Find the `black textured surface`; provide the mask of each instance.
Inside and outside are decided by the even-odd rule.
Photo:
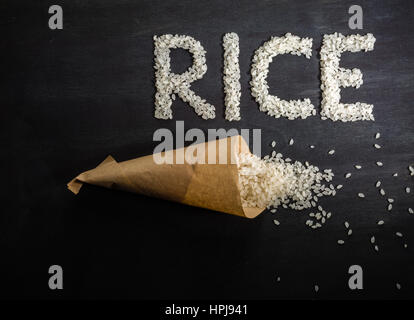
[[[64,12],[64,29],[53,31],[48,28],[48,8],[55,1],[2,2],[0,12],[4,82],[1,98],[1,155],[3,204],[0,222],[1,260],[0,297],[51,298],[71,297],[109,298],[413,298],[414,216],[408,214],[407,207],[414,207],[413,194],[405,195],[404,186],[413,187],[413,178],[408,175],[407,165],[413,162],[414,116],[413,107],[414,61],[413,3],[409,1],[358,1],[364,10],[364,30],[348,30],[348,11],[351,1],[94,1],[58,1]],[[276,139],[278,151],[289,157],[333,169],[337,176],[333,182],[345,185],[335,198],[322,199],[322,205],[333,212],[333,216],[322,230],[313,231],[305,227],[306,213],[281,210],[277,216],[282,225],[277,227],[272,223],[273,215],[266,212],[252,220],[96,187],[85,187],[77,197],[66,190],[66,183],[79,173],[95,166],[110,154],[120,161],[151,153],[156,144],[151,141],[154,130],[161,127],[174,128],[176,120],[185,120],[186,128],[262,128],[264,153],[270,152],[269,142]],[[216,107],[216,120],[201,120],[187,105],[178,100],[173,103],[174,119],[166,121],[153,118],[154,85],[152,36],[166,33],[188,34],[200,40],[207,52],[208,73],[191,87]],[[323,34],[335,32],[347,34],[372,32],[377,39],[373,53],[345,53],[340,63],[345,67],[362,69],[365,84],[359,89],[343,89],[342,102],[360,101],[374,104],[375,122],[337,123],[320,120],[319,50]],[[255,50],[272,36],[280,36],[287,32],[314,40],[311,60],[290,56],[277,57],[271,65],[269,77],[270,91],[285,99],[309,97],[318,109],[318,115],[306,120],[274,119],[259,111],[249,89],[251,59]],[[242,120],[237,123],[226,122],[223,115],[222,60],[221,38],[226,31],[239,33],[242,94],[241,107]],[[348,266],[358,264],[364,268],[364,290],[355,292],[348,289]],[[48,290],[48,266],[58,264],[64,268],[64,291]],[[386,202],[373,185],[380,179],[388,195],[396,199],[392,213],[386,213]],[[191,62],[189,56],[177,49],[173,54],[174,70],[184,70]],[[375,132],[381,132],[380,151],[373,148]],[[368,240],[374,234],[381,251],[377,254]],[[349,221],[354,234],[347,239],[344,221]],[[357,192],[365,192],[366,199],[357,199]],[[337,246],[337,239],[346,239],[346,245]],[[345,181],[343,174],[353,172],[352,178]],[[402,240],[395,236],[396,230],[405,234]],[[336,149],[335,156],[327,156],[327,150]],[[312,289],[315,283],[321,288],[317,295]],[[289,148],[288,141],[292,136],[296,143]],[[377,160],[384,162],[384,168],[374,165]],[[356,162],[364,168],[358,171],[353,168]],[[379,219],[386,221],[384,226],[376,226]],[[402,284],[402,290],[395,289],[396,281]]]

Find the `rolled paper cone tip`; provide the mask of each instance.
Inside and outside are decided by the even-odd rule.
[[[70,181],[67,185],[68,189],[75,194],[78,194],[80,190],[83,185],[83,183],[78,180],[75,177],[74,179]]]
[[[68,189],[74,193],[74,194],[78,194],[80,190],[83,185],[83,182],[77,179],[83,174],[79,175],[75,178],[70,181],[67,185]],[[107,163],[115,161],[115,159],[110,155],[106,157],[104,161],[101,162],[98,166],[98,167],[103,165]]]
[[[237,154],[244,152],[250,153],[248,146],[241,136],[234,136],[225,139],[215,140],[201,144],[201,156],[197,155],[198,160],[203,158],[207,161],[209,150],[215,151],[217,163],[222,155],[226,160],[225,164],[210,164],[198,163],[190,164],[185,161],[180,164],[157,164],[154,160],[154,154],[122,162],[116,162],[110,155],[94,169],[82,173],[68,183],[68,189],[77,194],[84,183],[92,184],[108,188],[118,189],[195,206],[237,215],[244,217],[254,218],[266,208],[248,208],[242,206],[237,163],[231,162],[234,158],[237,162]],[[175,160],[182,159],[188,148],[171,150],[157,155],[172,156]]]

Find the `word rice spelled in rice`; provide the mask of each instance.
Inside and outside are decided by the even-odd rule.
[[[154,61],[156,93],[155,98],[155,117],[161,119],[173,119],[171,105],[177,96],[192,107],[199,116],[206,120],[215,118],[215,107],[194,93],[190,88],[191,83],[203,77],[207,70],[206,53],[200,42],[189,36],[165,34],[161,36],[154,36]],[[373,105],[359,102],[351,104],[340,103],[340,87],[352,87],[359,88],[363,83],[361,70],[355,68],[351,70],[339,66],[340,58],[343,52],[373,51],[376,39],[372,34],[343,36],[339,33],[325,35],[320,53],[322,102],[321,118],[342,121],[374,120],[373,111]],[[275,56],[284,54],[303,55],[308,59],[312,56],[312,38],[301,38],[287,32],[283,37],[273,37],[256,50],[252,60],[251,73],[251,94],[259,105],[260,110],[275,118],[285,117],[291,120],[299,118],[304,119],[317,113],[309,98],[288,101],[269,94],[269,86],[266,79],[269,72],[269,66]],[[240,109],[241,91],[239,57],[240,52],[238,35],[234,32],[225,34],[223,38],[224,62],[223,72],[225,115],[226,121],[241,120]],[[185,72],[181,74],[172,73],[170,69],[170,50],[180,48],[189,51],[193,57],[193,65]],[[375,148],[381,148],[380,144],[374,144]],[[377,133],[377,139],[381,136]]]

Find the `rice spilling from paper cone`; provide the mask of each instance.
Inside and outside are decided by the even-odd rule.
[[[289,207],[296,210],[301,210],[316,206],[317,198],[327,195],[335,195],[336,192],[332,185],[328,186],[323,182],[330,182],[334,175],[330,169],[325,170],[321,173],[318,167],[306,163],[305,165],[298,161],[291,163],[282,158],[280,153],[273,156],[262,159],[252,154],[242,152],[239,156],[238,168],[241,197],[243,206],[250,207],[259,207],[276,208],[281,205],[286,208]]]

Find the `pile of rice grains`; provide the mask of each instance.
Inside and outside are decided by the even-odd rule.
[[[247,207],[266,207],[274,214],[279,206],[295,210],[314,209],[310,213],[306,225],[313,229],[320,228],[333,214],[324,210],[317,200],[324,196],[335,196],[338,190],[343,188],[342,183],[335,186],[331,182],[335,174],[329,168],[322,171],[316,166],[309,164],[306,160],[304,164],[298,161],[292,162],[291,158],[283,158],[283,154],[272,151],[271,155],[261,159],[255,155],[243,153],[239,155],[238,161],[239,171],[239,180],[243,205]],[[381,181],[376,181],[375,186],[382,197],[385,197],[387,203],[386,210],[391,212],[395,199],[386,197],[386,192],[381,186]],[[402,188],[406,194],[410,194],[412,189],[408,186]],[[410,175],[414,176],[414,167],[408,166]],[[360,198],[365,198],[365,194],[361,192],[355,195]],[[352,174],[348,171],[344,176],[348,180]],[[413,208],[407,208],[408,214],[414,214]],[[328,150],[327,155],[333,155],[335,150]],[[355,169],[360,170],[363,166],[356,164]],[[272,149],[276,146],[276,141],[271,142]],[[352,234],[352,229],[348,229],[348,237]],[[275,225],[280,225],[280,221],[274,220]],[[338,240],[338,244],[344,244],[344,240]],[[380,220],[377,225],[383,225],[384,221]],[[374,138],[379,138],[381,134],[377,133]],[[293,146],[293,138],[288,144]],[[346,221],[345,225],[347,229],[349,225]],[[393,173],[394,178],[399,173]],[[378,252],[378,246],[374,249]],[[312,145],[312,149],[316,147]]]
[[[307,226],[313,229],[321,228],[333,214],[317,203],[322,196],[333,196],[344,186],[331,184],[334,174],[331,169],[321,170],[316,166],[285,158],[274,150],[271,155],[261,159],[253,154],[241,154],[238,159],[241,194],[243,205],[251,207],[266,207],[274,214],[279,206],[296,210],[312,209],[306,222]],[[215,107],[210,104],[190,90],[190,83],[202,77],[207,70],[205,51],[199,42],[189,36],[177,35],[165,35],[158,37],[154,35],[156,82],[157,92],[155,98],[155,118],[172,119],[171,104],[176,95],[193,107],[198,115],[205,119],[215,118]],[[374,120],[373,105],[359,102],[352,104],[344,104],[340,102],[340,87],[352,87],[359,88],[363,82],[361,70],[355,68],[351,70],[339,67],[341,54],[346,51],[353,52],[374,50],[375,37],[371,34],[344,36],[335,32],[334,34],[324,35],[320,55],[322,100],[321,105],[321,120],[343,121]],[[303,55],[309,59],[312,54],[312,39],[298,37],[288,33],[282,37],[273,37],[256,50],[252,61],[251,76],[251,94],[259,105],[260,110],[276,118],[285,117],[291,120],[298,118],[305,118],[316,115],[316,110],[309,99],[285,101],[268,93],[269,86],[266,80],[273,57],[282,54]],[[225,98],[225,118],[230,121],[240,120],[240,97],[239,36],[233,32],[223,36],[224,62],[223,79]],[[173,47],[187,49],[192,53],[194,62],[187,72],[179,75],[170,72],[170,51]],[[386,192],[381,186],[381,180],[374,184],[381,196],[386,197]],[[394,198],[387,198],[387,211],[393,210]],[[375,252],[380,250],[373,235],[370,240]],[[352,235],[349,223],[344,221],[348,237]],[[409,165],[409,175],[414,176],[414,167]],[[365,193],[358,193],[356,197],[365,198]],[[412,191],[407,185],[404,190],[407,194]],[[327,152],[331,157],[336,151],[332,149]],[[396,232],[396,237],[403,238],[402,232]],[[337,243],[342,246],[346,241],[339,239]],[[373,148],[380,149],[381,145],[374,143]],[[352,176],[349,172],[344,175],[347,180]],[[409,214],[414,214],[412,207],[407,209]],[[375,164],[381,168],[384,164],[379,161]],[[363,166],[355,164],[355,169],[360,170]],[[380,140],[380,132],[373,137]],[[280,222],[274,218],[274,224],[278,226]],[[382,226],[385,221],[381,220],[376,223]],[[274,148],[277,142],[273,141],[270,145]],[[289,146],[293,145],[294,141],[290,139]],[[320,288],[315,284],[315,292]],[[401,285],[397,283],[396,288],[400,289]]]
[[[262,159],[253,154],[243,153],[238,156],[239,180],[243,205],[249,207],[267,207],[272,213],[276,213],[279,206],[296,210],[310,209],[309,218],[306,222],[306,226],[315,229],[321,228],[333,214],[326,211],[318,203],[319,198],[326,196],[335,196],[337,191],[344,187],[340,184],[334,186],[331,182],[334,176],[332,169],[326,169],[321,172],[319,168],[306,162],[303,164],[298,161],[292,162],[291,158],[283,158],[283,154],[272,151],[271,155],[267,155]],[[392,209],[395,199],[386,197],[386,193],[382,186],[382,182],[378,180],[375,185],[380,195],[386,199],[387,204],[386,209],[389,213]],[[379,252],[380,248],[374,235],[369,238],[370,244],[375,252]],[[397,231],[394,236],[402,241],[403,246],[406,250],[408,246],[403,233]],[[349,222],[345,221],[346,236],[350,237],[353,233]],[[409,195],[412,189],[408,186],[404,186],[401,190]],[[408,165],[409,176],[414,176],[414,166]],[[365,194],[360,192],[354,196],[365,199]],[[408,214],[414,215],[413,207],[407,208]],[[338,239],[336,244],[344,245],[346,240]],[[355,170],[362,170],[362,165],[354,164]],[[349,179],[352,174],[348,172],[344,174],[344,179]],[[401,290],[402,286],[398,281],[395,285],[396,289]],[[384,220],[379,220],[376,225],[381,226],[385,224]],[[332,149],[326,153],[332,156],[336,151]],[[316,283],[313,288],[316,293],[320,290]],[[381,145],[374,143],[374,149],[380,149]],[[280,225],[278,219],[272,220],[276,226]],[[275,148],[277,142],[271,141],[271,147]],[[381,167],[384,163],[377,161],[376,165]],[[376,133],[375,139],[380,139],[380,133]],[[277,275],[277,282],[281,281],[281,277]],[[392,176],[397,177],[399,173],[395,172]],[[288,145],[293,146],[293,138]],[[315,148],[314,144],[310,146],[311,150]]]

